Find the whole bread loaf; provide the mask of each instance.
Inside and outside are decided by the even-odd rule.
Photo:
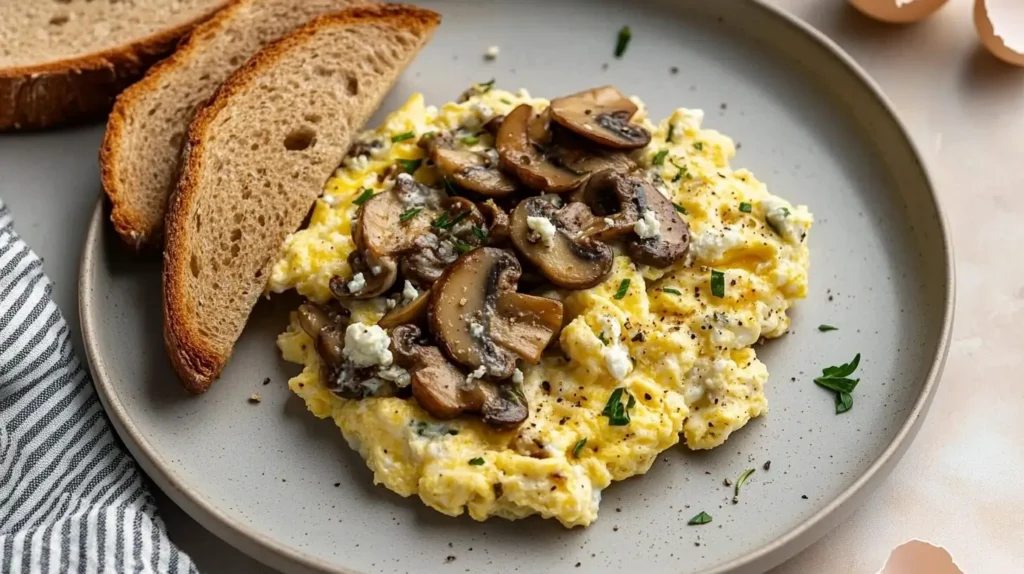
[[[42,128],[101,118],[108,113],[117,93],[139,78],[146,68],[172,50],[183,35],[227,4],[229,0],[136,0],[132,1],[96,0],[1,0],[0,5],[0,130]]]
[[[270,268],[285,237],[300,226],[327,179],[345,156],[353,135],[365,124],[402,72],[428,40],[441,18],[434,12],[396,3],[355,8],[319,18],[260,52],[229,78],[191,124],[183,151],[180,179],[167,212],[163,278],[165,345],[171,361],[188,391],[204,392],[219,375],[225,365],[253,307],[264,290]]]
[[[195,110],[209,98],[226,78],[262,48],[318,16],[371,2],[367,0],[239,0],[196,28],[171,56],[152,67],[143,79],[129,87],[119,96],[109,117],[100,156],[103,187],[112,204],[111,220],[120,237],[135,249],[160,246],[168,196],[176,183],[179,157],[184,136]]]

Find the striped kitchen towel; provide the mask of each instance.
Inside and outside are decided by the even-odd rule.
[[[0,573],[137,572],[197,572],[193,562],[169,541],[141,471],[115,438],[86,369],[74,354],[64,318],[51,299],[51,284],[42,272],[42,262],[15,233],[9,211],[0,200]]]

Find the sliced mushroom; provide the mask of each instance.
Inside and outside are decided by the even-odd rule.
[[[430,187],[417,182],[407,174],[402,174],[397,178],[393,189],[373,196],[361,206],[357,215],[358,221],[353,230],[353,238],[358,248],[367,250],[373,257],[383,257],[400,253],[409,249],[417,237],[429,231],[431,223],[447,199],[447,194],[442,190]]]
[[[515,192],[517,188],[515,182],[499,170],[497,164],[493,163],[487,155],[474,152],[457,146],[454,138],[449,133],[421,140],[421,145],[425,145],[442,176],[462,188],[490,197],[503,197]]]
[[[415,299],[399,307],[392,309],[379,320],[378,325],[385,329],[392,329],[400,325],[422,323],[426,319],[430,292],[429,290],[425,290],[418,295]]]
[[[437,347],[429,345],[422,337],[420,329],[412,324],[395,327],[391,335],[391,347],[396,363],[410,372],[413,395],[422,408],[434,417],[444,420],[454,418],[465,413],[482,413],[484,422],[500,428],[514,427],[525,421],[528,416],[527,402],[520,386],[512,384],[497,384],[490,381],[467,378],[461,371],[449,362]]]
[[[488,245],[494,245],[499,244],[508,239],[510,228],[510,220],[508,214],[491,199],[477,205],[487,222],[486,239]]]
[[[315,349],[323,363],[340,364],[344,361],[343,349],[344,345],[344,331],[348,324],[348,315],[308,301],[299,306],[297,313],[299,324],[305,333],[314,341]]]
[[[570,197],[572,201],[584,203],[592,208],[595,217],[583,231],[583,236],[606,241],[633,233],[635,223],[641,216],[645,202],[642,198],[643,193],[637,182],[644,183],[638,178],[628,177],[618,172],[606,170],[592,175],[587,184]]]
[[[627,254],[636,262],[658,268],[664,268],[685,257],[689,247],[690,235],[687,223],[680,217],[671,201],[660,193],[653,185],[638,178],[634,178],[642,188],[643,206],[644,211],[650,210],[659,223],[660,234],[654,237],[643,238],[636,235],[629,238],[626,243]]]
[[[604,149],[585,139],[561,129],[556,138],[556,144],[552,151],[553,158],[561,165],[579,174],[594,173],[605,170],[627,173],[634,171],[638,166],[625,151]]]
[[[400,259],[400,265],[403,276],[425,285],[430,285],[437,281],[446,268],[458,258],[458,254],[453,243],[447,239],[443,240],[433,233],[428,233],[417,238],[412,249]]]
[[[613,253],[608,245],[593,238],[579,235],[578,230],[587,225],[592,218],[586,205],[579,203],[570,203],[560,210],[542,197],[533,197],[520,202],[512,214],[511,229],[512,241],[518,252],[554,284],[568,289],[585,289],[600,283],[612,271]],[[552,222],[556,231],[548,243],[533,238],[529,224],[529,217],[543,217]]]
[[[343,352],[345,341],[345,331],[348,324],[348,317],[343,313],[307,301],[298,308],[298,318],[300,326],[314,341],[314,347],[320,362],[319,371],[320,381],[328,390],[341,397],[351,399],[360,399],[372,396],[395,396],[399,390],[392,382],[377,378],[377,368],[360,368],[347,360]]]
[[[651,133],[643,127],[629,122],[638,109],[634,103],[612,86],[604,86],[552,100],[550,106],[552,120],[569,130],[600,145],[616,149],[636,149],[646,146],[650,141]]]
[[[397,279],[398,273],[398,266],[395,260],[389,257],[375,258],[362,251],[354,251],[349,255],[348,260],[353,276],[347,279],[340,276],[335,276],[330,279],[328,286],[334,296],[339,299],[364,299],[376,297],[382,294],[392,287]]]
[[[401,257],[400,264],[403,275],[425,285],[432,284],[438,279],[445,268],[456,260],[460,254],[484,243],[487,237],[485,232],[486,224],[484,216],[473,202],[465,198],[455,197],[447,199],[446,209],[431,223],[431,231],[417,237],[409,251]]]
[[[444,273],[433,288],[429,312],[429,321],[439,346],[446,355],[458,363],[474,370],[482,367],[490,379],[505,379],[511,376],[515,368],[516,355],[529,360],[536,360],[557,333],[561,323],[561,303],[556,301],[543,305],[531,299],[524,308],[511,310],[508,304],[500,304],[503,295],[514,293],[521,269],[514,255],[507,251],[483,246],[463,256]],[[551,316],[557,307],[557,321]],[[509,301],[525,301],[521,298]]]
[[[529,104],[522,104],[509,113],[501,124],[496,140],[500,164],[503,169],[513,173],[526,185],[537,190],[555,193],[571,191],[583,183],[586,177],[552,163],[537,147],[545,145],[550,138],[549,126],[542,116],[537,116]]]
[[[504,115],[498,115],[493,117],[484,124],[484,129],[493,136],[496,136],[505,117]]]

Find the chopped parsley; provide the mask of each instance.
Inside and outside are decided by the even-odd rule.
[[[678,290],[673,288],[662,288],[661,291],[678,296],[683,294]]]
[[[496,81],[493,77],[491,80],[477,84],[477,87],[480,91],[480,93],[486,93],[490,91],[494,86]]]
[[[699,151],[702,151],[703,147],[703,142],[695,142],[693,145],[694,148]]]
[[[668,153],[668,150],[660,150],[654,157],[651,164],[659,166],[664,164],[664,160]]]
[[[721,298],[725,296],[725,276],[723,272],[712,269],[710,283],[712,295]]]
[[[469,460],[468,464],[472,466],[479,466],[484,464],[485,462],[484,458],[480,457],[476,457]]]
[[[747,213],[751,213],[752,211],[752,204],[748,202],[741,202],[739,206],[739,210],[742,212]]]
[[[472,250],[473,246],[467,243],[455,239],[454,246],[458,254],[462,255]]]
[[[623,387],[619,387],[612,392],[606,405],[601,414],[608,417],[610,426],[624,426],[629,424],[630,420],[629,411],[635,404],[635,398],[627,391]],[[626,404],[622,404],[622,397],[624,393],[628,398]]]
[[[475,135],[469,135],[461,137],[460,140],[463,144],[468,145],[476,145],[479,141],[479,137]]]
[[[368,188],[364,188],[362,192],[353,202],[355,205],[360,206],[374,196],[374,191]]]
[[[666,137],[666,142],[671,143],[674,135],[675,129],[675,124],[670,123],[668,131]]]
[[[684,207],[678,203],[673,202],[673,205],[676,211],[682,214],[688,214],[688,213],[685,207]]]
[[[487,233],[483,229],[478,226],[473,226],[472,231],[473,235],[481,241],[487,241]]]
[[[587,438],[583,438],[576,443],[573,449],[572,453],[574,458],[579,458],[579,454],[586,444],[588,439]]]
[[[851,409],[853,405],[852,393],[860,380],[850,378],[859,365],[860,357],[859,352],[850,363],[825,368],[821,377],[815,378],[814,382],[818,385],[836,392],[836,414],[841,414]]]
[[[459,192],[455,185],[446,177],[442,177],[443,185],[444,183],[445,190],[449,195],[454,196],[459,196]]]
[[[688,525],[701,525],[709,523],[712,521],[712,517],[702,510],[700,513],[696,515],[688,521]]]
[[[604,331],[601,331],[598,336],[598,337],[602,344],[606,346],[608,345],[608,341],[605,337]]]
[[[392,143],[396,143],[410,139],[414,138],[415,136],[414,132],[410,131],[406,132],[392,136],[391,139]]]
[[[399,220],[403,223],[408,221],[419,214],[422,210],[422,208],[412,208],[407,210],[401,214]]]
[[[512,103],[511,101],[506,98],[501,98],[500,101],[505,104],[507,105],[511,105]]]
[[[458,214],[453,219],[449,219],[448,212],[443,212],[437,219],[432,222],[432,226],[439,229],[449,230],[468,216],[470,212],[466,211]]]
[[[818,330],[821,332],[825,332],[838,330],[838,328],[834,326],[826,324],[822,324],[818,326]]]
[[[415,173],[419,168],[422,163],[423,159],[398,159],[397,162],[402,168],[404,172],[411,174]]]
[[[742,486],[756,470],[753,468],[748,468],[741,474],[735,484],[734,491],[734,496],[739,496],[740,490]]]
[[[621,58],[625,52],[631,39],[631,30],[629,26],[623,26],[618,33],[614,54],[616,58]]]
[[[626,295],[628,291],[630,284],[631,279],[627,278],[621,281],[617,290],[614,295],[614,299],[619,300],[623,299]]]
[[[674,177],[673,176],[672,182],[677,182],[681,180],[684,176],[689,178],[688,170],[686,166],[681,166],[677,164],[672,160],[669,161],[674,167],[678,168],[678,171]]]

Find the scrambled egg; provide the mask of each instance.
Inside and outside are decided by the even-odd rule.
[[[807,209],[770,194],[750,172],[728,166],[736,148],[727,136],[701,128],[702,111],[681,109],[656,125],[649,120],[641,103],[635,119],[652,131],[652,142],[635,157],[690,225],[692,237],[688,258],[662,270],[635,266],[627,256],[616,256],[613,273],[601,284],[583,291],[547,293],[564,301],[567,323],[558,340],[560,353],[550,351],[538,366],[520,363],[531,416],[518,430],[498,431],[471,417],[436,422],[411,399],[394,398],[341,399],[324,388],[318,379],[318,359],[310,339],[295,322],[277,340],[285,359],[305,366],[288,384],[315,416],[333,419],[350,445],[362,455],[378,482],[402,496],[418,495],[427,505],[453,517],[467,511],[477,521],[493,516],[515,519],[534,514],[557,519],[567,527],[591,524],[597,517],[601,491],[612,482],[647,472],[658,454],[683,439],[689,449],[712,449],[769,407],[763,390],[769,374],[752,347],[759,339],[779,337],[788,330],[788,306],[806,294],[808,265],[807,234],[813,219]],[[362,189],[385,190],[377,176],[400,159],[423,159],[417,140],[422,133],[463,128],[477,132],[492,115],[505,114],[522,102],[543,108],[547,101],[487,87],[467,101],[431,108],[416,94],[382,126],[361,136],[360,141],[381,140],[384,145],[348,159],[327,184],[307,228],[288,237],[268,285],[276,293],[292,288],[318,303],[331,299],[327,283],[333,275],[350,276],[346,257],[354,248],[350,229]],[[373,324],[387,311],[383,298],[360,303],[352,311],[353,320]],[[627,407],[628,424],[613,426],[605,408],[616,399]],[[424,165],[415,175],[423,183],[437,183],[434,168]],[[484,131],[474,149],[493,148],[493,138]],[[417,137],[394,142],[391,137],[409,132]]]

